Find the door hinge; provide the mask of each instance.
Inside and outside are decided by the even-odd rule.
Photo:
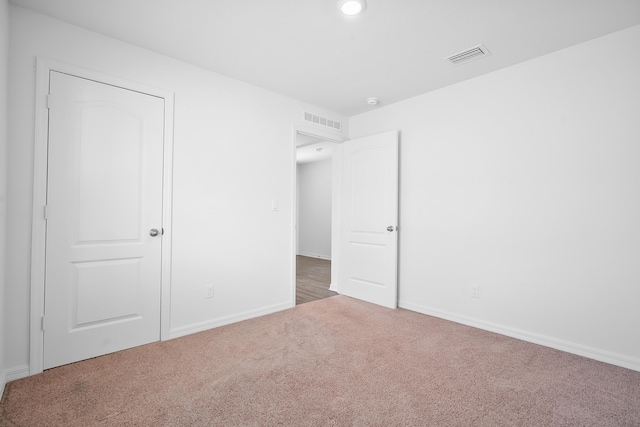
[[[48,220],[48,207],[49,206],[45,205],[43,207],[43,218],[44,220]]]
[[[45,331],[45,316],[42,316],[41,319],[41,327],[42,331]]]
[[[51,107],[51,94],[47,94],[46,99],[46,105],[47,109],[50,109]]]

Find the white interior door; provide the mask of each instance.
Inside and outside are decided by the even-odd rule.
[[[340,290],[342,294],[392,308],[397,308],[398,178],[398,134],[396,130],[371,136],[347,141],[342,146],[342,190],[341,271]]]
[[[44,369],[49,368],[159,340],[160,334],[163,145],[164,135],[164,99],[58,72],[50,71],[49,138],[47,204],[44,341]]]

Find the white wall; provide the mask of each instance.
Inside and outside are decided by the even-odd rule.
[[[7,117],[7,83],[8,61],[9,35],[9,19],[8,4],[7,0],[0,0],[0,398],[4,389],[6,376],[5,367],[5,296],[5,269],[6,215],[6,165],[6,152],[8,132],[7,128],[8,124]]]
[[[331,174],[332,170],[331,159],[321,161],[298,164],[298,190],[299,216],[298,229],[299,237],[298,254],[326,259],[331,259],[331,207],[332,183]]]
[[[640,57],[629,52],[640,52],[640,25],[629,29],[349,119],[351,139],[395,128],[401,131],[401,173],[399,293],[400,306],[498,331],[640,370],[640,132]],[[470,285],[480,285],[480,299],[470,299]]]
[[[346,122],[345,117],[282,96],[61,22],[11,5],[10,89],[10,111],[8,244],[12,249],[8,256],[7,314],[12,323],[6,338],[6,364],[16,377],[28,370],[30,259],[30,233],[32,210],[35,71],[35,59],[38,55],[175,92],[172,282],[171,297],[171,334],[177,336],[293,305],[293,261],[292,208],[294,164],[293,125],[297,125],[305,108]],[[205,299],[204,284],[215,284],[215,298]],[[279,211],[271,212],[272,199],[279,200]]]

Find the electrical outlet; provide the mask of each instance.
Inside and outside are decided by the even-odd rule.
[[[214,285],[212,284],[208,284],[210,285],[205,285],[205,298],[213,298],[214,296]]]
[[[479,286],[477,285],[472,285],[471,288],[471,297],[474,298],[479,298]]]

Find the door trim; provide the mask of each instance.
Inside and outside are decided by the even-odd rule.
[[[47,96],[49,92],[49,77],[51,70],[158,97],[164,99],[163,192],[163,225],[164,233],[162,241],[161,270],[161,312],[160,341],[170,339],[171,244],[172,230],[172,194],[174,93],[69,64],[45,58],[38,57],[36,63],[35,120],[32,225],[30,306],[30,331],[29,374],[34,375],[43,372],[44,340],[42,325],[45,301],[45,263],[46,223],[43,210],[47,200],[48,130],[48,119]]]

